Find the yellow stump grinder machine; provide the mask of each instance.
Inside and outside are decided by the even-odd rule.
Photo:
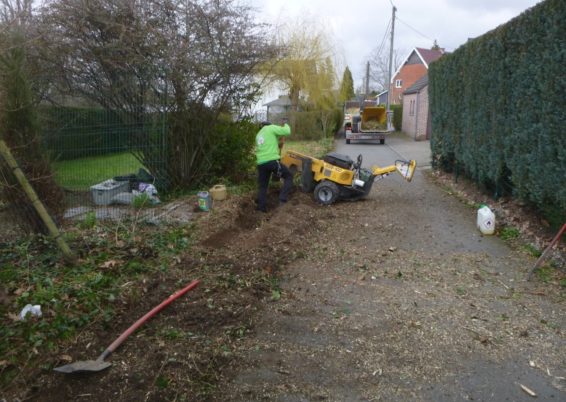
[[[374,165],[369,169],[362,167],[362,157],[360,153],[355,163],[349,156],[333,152],[327,154],[322,160],[289,150],[281,159],[281,163],[287,166],[293,175],[300,174],[300,189],[305,192],[314,192],[314,197],[316,201],[324,205],[329,205],[339,200],[356,200],[368,195],[374,182],[396,171],[407,181],[411,181],[416,167],[416,161],[397,160],[394,165],[387,166],[382,168]]]

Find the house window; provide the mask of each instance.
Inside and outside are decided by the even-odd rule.
[[[395,87],[397,88],[401,88],[402,86],[402,81],[401,79],[397,79],[395,82]]]
[[[410,104],[409,113],[410,116],[414,116],[415,112],[415,100],[410,100]]]

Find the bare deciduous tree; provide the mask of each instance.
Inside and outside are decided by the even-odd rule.
[[[378,92],[388,90],[389,86],[388,82],[389,70],[389,53],[384,51],[378,54],[377,49],[372,52],[370,59],[370,79],[377,85],[374,89]],[[392,75],[398,68],[402,61],[399,50],[394,50],[393,54]]]
[[[199,0],[147,0],[142,2],[134,0],[53,0],[44,11],[43,37],[46,59],[50,59],[56,73],[52,81],[59,84],[59,92],[90,99],[108,109],[125,111],[133,120],[139,120],[149,112],[168,111],[167,174],[174,186],[186,186],[205,175],[208,167],[215,162],[207,159],[207,150],[214,146],[213,129],[222,113],[230,114],[249,106],[258,94],[259,87],[254,82],[254,75],[258,66],[276,55],[277,49],[270,44],[267,27],[257,24],[250,15],[251,9],[235,1]],[[154,158],[145,151],[140,157],[146,165]]]

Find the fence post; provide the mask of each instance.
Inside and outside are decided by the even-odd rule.
[[[26,178],[9,149],[6,143],[2,140],[0,140],[0,153],[4,158],[11,169],[14,175],[20,184],[52,236],[55,240],[59,248],[67,260],[74,260],[74,255],[62,236],[49,214],[38,197],[35,191]]]

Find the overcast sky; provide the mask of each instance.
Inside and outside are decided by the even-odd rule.
[[[414,47],[430,48],[436,38],[439,45],[449,51],[454,50],[471,38],[479,36],[510,20],[542,0],[295,0],[247,0],[247,2],[258,10],[258,17],[266,22],[279,23],[293,20],[305,15],[320,21],[332,38],[336,47],[336,60],[340,79],[344,68],[347,64],[352,72],[356,87],[361,86],[365,68],[365,64],[372,50],[378,47],[384,37],[392,12],[392,2],[397,8],[395,28],[394,49],[400,51],[403,60]],[[389,41],[383,51],[389,52]]]

